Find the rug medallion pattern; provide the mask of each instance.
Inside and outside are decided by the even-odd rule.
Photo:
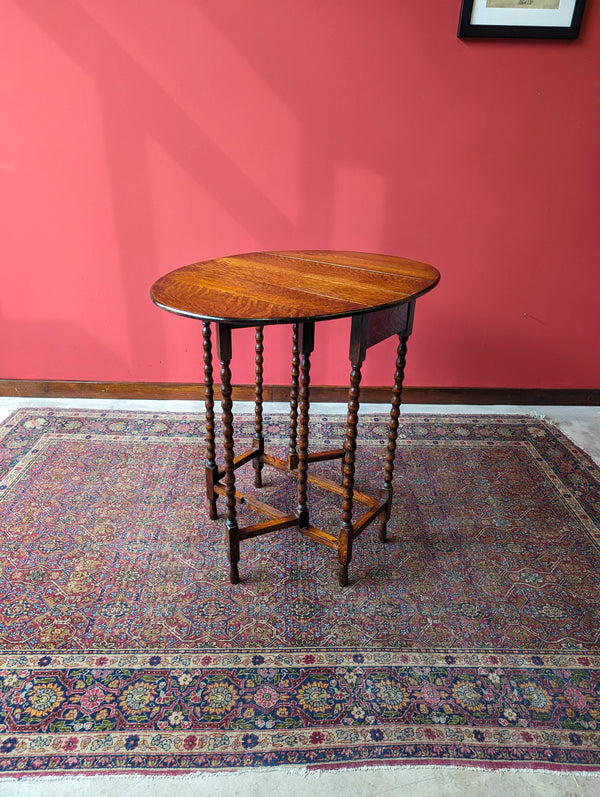
[[[223,521],[208,521],[204,490],[204,422],[199,415],[63,410],[18,410],[0,428],[0,773],[178,771],[274,765],[331,766],[411,762],[600,770],[600,469],[552,425],[526,416],[405,416],[400,420],[393,513],[385,546],[372,526],[356,541],[348,589],[338,588],[335,555],[289,529],[242,543],[239,586],[229,585]],[[388,421],[382,416],[361,419],[356,489],[378,493]],[[266,468],[262,499],[294,512],[294,482],[284,474]],[[341,505],[331,495],[309,487],[311,518],[319,527],[337,529]],[[337,448],[344,434],[341,420],[312,413],[311,447]],[[285,457],[287,418],[266,418],[267,448]],[[254,437],[253,417],[235,421],[240,453]],[[238,472],[242,489],[253,491],[251,465]],[[339,462],[314,465],[334,476]],[[252,522],[252,511],[241,505],[241,523]]]

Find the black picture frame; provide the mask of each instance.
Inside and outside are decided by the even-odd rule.
[[[486,0],[462,0],[458,31],[458,38],[482,37],[521,38],[530,38],[575,39],[579,36],[583,15],[586,0],[575,0],[570,24],[565,26],[518,24],[472,24],[473,6]]]

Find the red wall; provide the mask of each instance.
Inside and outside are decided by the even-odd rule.
[[[284,248],[339,248],[399,254],[433,263],[443,274],[439,287],[419,302],[406,379],[409,385],[600,388],[599,331],[600,253],[597,225],[600,215],[600,14],[597,1],[589,0],[578,42],[460,41],[456,36],[460,0],[284,0],[3,0],[0,33],[0,256],[0,377],[67,380],[196,381],[201,378],[200,324],[159,311],[148,299],[149,286],[161,273],[186,263],[236,252]],[[345,321],[319,327],[312,373],[315,384],[345,384],[348,373]],[[267,382],[285,383],[288,372],[288,331],[269,329]],[[363,383],[391,383],[393,366],[389,341],[369,352]],[[251,345],[241,332],[235,340],[234,380],[252,381]]]

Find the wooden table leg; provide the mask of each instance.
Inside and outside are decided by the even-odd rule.
[[[353,503],[353,493],[355,469],[355,459],[358,417],[360,393],[361,370],[360,363],[353,362],[351,371],[344,451],[345,451],[342,468],[343,474],[343,491],[342,522],[338,536],[339,584],[343,587],[348,586],[348,567],[352,557],[353,529],[352,523]]]
[[[389,432],[384,469],[384,480],[380,495],[386,502],[386,510],[380,515],[379,526],[379,541],[386,542],[387,537],[387,523],[390,519],[393,494],[393,477],[398,425],[400,412],[402,388],[406,362],[407,338],[400,334],[397,356],[391,407],[390,414]]]
[[[205,475],[206,491],[209,508],[209,518],[214,521],[218,517],[216,504],[217,498],[214,487],[218,480],[218,469],[216,463],[215,440],[214,405],[212,350],[210,322],[203,322],[204,381],[205,393],[206,435],[206,454]]]
[[[298,465],[297,440],[298,401],[299,389],[299,364],[300,362],[298,340],[298,324],[293,324],[292,351],[292,363],[290,393],[290,415],[288,465],[291,469],[296,469]]]
[[[309,417],[310,356],[314,348],[314,323],[309,323],[298,324],[298,345],[300,356],[299,387],[299,408],[298,441],[298,504],[296,514],[298,518],[298,528],[307,528],[309,524],[309,515],[307,501],[308,449]]]
[[[260,454],[264,453],[263,418],[263,327],[258,325],[255,329],[255,430],[254,447]],[[262,475],[263,463],[258,457],[253,460],[253,466],[255,473],[255,487],[262,488]]]
[[[239,559],[239,532],[236,509],[233,428],[232,396],[230,363],[231,359],[231,326],[221,323],[217,323],[217,347],[218,355],[221,365],[221,384],[223,420],[224,453],[225,465],[226,512],[227,518],[226,524],[230,570],[230,583],[235,584],[239,583],[238,563]]]

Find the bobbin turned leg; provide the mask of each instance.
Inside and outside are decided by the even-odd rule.
[[[339,581],[340,587],[348,586],[348,567],[352,557],[353,533],[352,517],[353,507],[353,493],[355,470],[355,461],[358,415],[360,394],[361,368],[359,362],[353,362],[351,372],[345,437],[343,467],[343,490],[342,523],[339,531],[338,539]]]
[[[232,396],[230,364],[231,358],[231,326],[217,322],[217,347],[218,355],[221,365],[221,382],[223,421],[224,453],[225,465],[226,514],[227,519],[226,523],[229,561],[230,565],[230,583],[235,584],[239,583],[239,573],[238,569],[239,555],[239,532],[236,509],[233,430]]]
[[[291,469],[296,469],[298,465],[297,440],[298,401],[299,391],[299,365],[300,361],[298,340],[299,330],[299,324],[293,324],[292,351],[292,363],[290,393],[290,415],[288,465]]]
[[[254,447],[260,454],[264,454],[263,418],[263,327],[258,325],[255,329],[255,430]],[[252,462],[255,473],[255,487],[260,488],[263,486],[262,481],[262,475],[263,463],[258,456]]]
[[[214,487],[218,480],[218,469],[216,463],[215,440],[214,403],[212,351],[210,321],[203,323],[204,382],[205,394],[206,429],[206,454],[205,473],[206,491],[209,508],[209,516],[212,521],[218,518],[216,502],[217,498]]]
[[[402,388],[406,362],[407,338],[400,335],[398,349],[390,415],[389,432],[384,469],[384,480],[380,495],[386,502],[386,510],[380,515],[379,526],[379,541],[386,542],[387,537],[387,523],[390,519],[393,494],[393,477],[398,425],[400,411]]]
[[[298,518],[298,528],[307,528],[309,524],[309,514],[307,500],[308,452],[309,410],[310,362],[310,355],[314,348],[314,324],[310,323],[298,324],[298,344],[300,356],[299,387],[299,406],[298,443],[298,502],[296,514]]]

